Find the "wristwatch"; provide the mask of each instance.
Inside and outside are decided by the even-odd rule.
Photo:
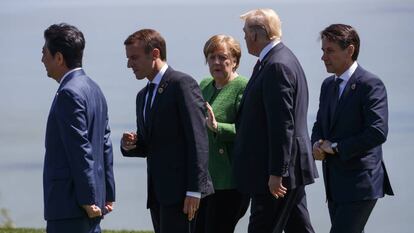
[[[337,154],[339,152],[338,147],[338,143],[337,142],[333,142],[331,145],[331,149],[333,150],[334,154]]]

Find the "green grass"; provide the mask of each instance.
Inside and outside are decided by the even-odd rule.
[[[45,233],[45,230],[43,229],[39,229],[21,228],[1,228],[0,226],[0,233]],[[103,233],[154,233],[151,231],[133,231],[121,230],[117,231],[111,230],[103,230]]]

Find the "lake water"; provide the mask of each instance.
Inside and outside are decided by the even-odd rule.
[[[0,159],[0,208],[6,208],[17,227],[44,227],[42,189],[42,167],[44,152],[44,137],[47,115],[58,84],[47,77],[44,67],[40,60],[44,29],[54,23],[65,22],[76,25],[84,34],[87,40],[83,66],[87,73],[100,84],[107,98],[109,106],[115,161],[114,167],[117,185],[117,199],[114,212],[105,219],[102,225],[107,229],[152,229],[149,213],[145,208],[146,196],[146,160],[134,158],[123,158],[118,150],[122,131],[135,129],[135,94],[145,85],[145,81],[137,81],[131,71],[127,69],[123,41],[131,33],[142,28],[154,28],[160,31],[166,39],[168,62],[175,69],[185,71],[200,80],[209,73],[202,54],[203,43],[212,35],[221,33],[230,34],[241,42],[243,52],[239,73],[249,77],[256,58],[247,53],[242,31],[243,23],[238,16],[252,8],[269,7],[278,11],[283,23],[283,42],[293,50],[301,62],[307,76],[310,90],[309,129],[315,118],[321,81],[328,76],[320,59],[321,53],[318,32],[331,23],[347,23],[357,28],[362,41],[359,62],[362,66],[380,76],[388,88],[390,116],[388,141],[384,145],[385,161],[396,196],[383,198],[379,201],[366,227],[366,232],[387,233],[413,233],[414,202],[413,169],[414,107],[414,78],[410,69],[414,67],[412,39],[414,35],[414,1],[382,0],[338,1],[312,1],[300,0],[268,1],[216,0],[199,2],[190,0],[168,1],[130,0],[112,1],[14,0],[1,0],[0,5]],[[322,179],[318,179],[316,183],[307,187],[309,211],[316,232],[328,232],[330,227]],[[236,228],[238,233],[247,232],[247,214]]]

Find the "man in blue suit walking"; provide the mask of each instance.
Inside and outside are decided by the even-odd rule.
[[[44,216],[47,222],[47,233],[101,233],[99,224],[104,214],[112,211],[115,198],[115,185],[113,171],[113,163],[112,144],[110,138],[110,130],[108,124],[107,104],[104,96],[98,85],[86,75],[82,68],[82,59],[85,42],[83,35],[76,27],[65,24],[54,24],[44,31],[45,42],[42,53],[42,60],[47,71],[47,75],[59,83],[59,87],[54,98],[50,111],[47,124],[45,144],[46,148],[43,177],[44,197]]]
[[[312,131],[313,152],[315,159],[323,161],[323,171],[329,211],[332,225],[330,233],[361,233],[376,203],[377,199],[382,197],[386,194],[393,195],[393,191],[390,184],[384,164],[381,145],[386,141],[388,130],[388,117],[387,94],[383,82],[375,75],[362,68],[356,61],[359,53],[360,41],[356,31],[352,26],[341,24],[333,24],[321,31],[322,49],[323,53],[322,58],[328,72],[334,74],[324,80],[321,89],[319,107],[317,118]]]

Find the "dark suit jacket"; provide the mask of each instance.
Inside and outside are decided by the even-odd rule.
[[[338,143],[339,155],[329,156],[323,163],[325,183],[328,199],[338,202],[347,202],[374,199],[393,193],[385,169],[382,156],[382,144],[386,141],[388,130],[388,117],[387,94],[384,84],[378,77],[359,66],[350,78],[340,98],[332,124],[329,123],[329,100],[333,95],[334,76],[325,79],[321,88],[319,107],[317,118],[312,131],[312,144],[321,138]]]
[[[203,99],[197,82],[188,75],[174,70],[170,66],[166,71],[158,87],[156,95],[152,105],[148,133],[145,129],[143,111],[147,89],[143,88],[137,95],[136,103],[137,131],[138,140],[136,149],[128,151],[121,150],[124,156],[131,157],[147,157],[148,187],[152,187],[156,199],[161,205],[166,205],[183,203],[187,191],[200,192],[204,196],[214,192],[208,170],[208,142],[205,118],[205,103]],[[152,192],[148,193],[148,208],[151,204]]]
[[[269,175],[282,176],[284,185],[291,189],[301,185],[311,184],[317,176],[317,169],[311,151],[311,147],[307,124],[308,92],[305,75],[298,60],[294,55],[283,43],[279,43],[263,58],[261,70],[250,79],[243,96],[236,123],[237,132],[234,151],[234,166],[236,183],[240,191],[250,193],[269,193],[268,183]]]
[[[47,124],[45,145],[46,149],[43,178],[44,184],[44,216],[46,220],[54,220],[81,217],[85,217],[86,213],[80,205],[95,204],[103,209],[106,201],[115,201],[115,184],[112,166],[113,162],[112,145],[109,137],[110,131],[108,124],[107,106],[105,98],[98,85],[87,76],[83,70],[77,70],[70,74],[62,81],[51,106]]]

